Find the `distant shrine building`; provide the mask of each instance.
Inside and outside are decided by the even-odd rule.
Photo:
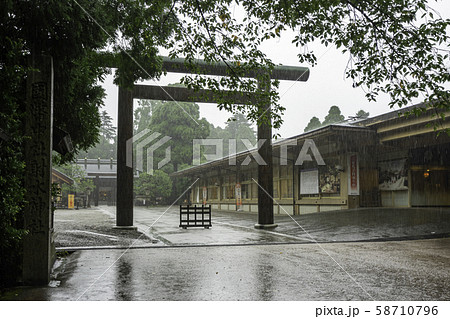
[[[117,175],[117,161],[112,159],[78,159],[76,163],[85,173],[87,178],[93,180],[95,187],[93,191],[91,204],[96,206],[101,205],[116,205],[117,185],[116,179]]]
[[[361,207],[425,207],[450,206],[450,136],[444,132],[438,135],[433,125],[437,124],[438,130],[450,128],[450,112],[446,112],[446,118],[444,122],[430,109],[418,117],[414,115],[407,117],[398,114],[424,106],[419,104],[411,107],[351,123],[330,125],[273,143],[273,190],[275,214],[303,214]],[[257,160],[254,155],[257,148],[251,150],[207,162],[172,174],[175,178],[190,178],[193,182],[198,179],[190,191],[189,200],[191,204],[210,204],[214,210],[257,212],[258,208]]]

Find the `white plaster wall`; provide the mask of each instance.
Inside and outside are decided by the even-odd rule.
[[[317,208],[316,205],[300,205],[300,214],[308,214],[317,212]]]
[[[286,215],[287,212],[289,215],[293,215],[293,209],[292,205],[281,205],[281,207],[279,209],[279,214]]]
[[[340,206],[330,205],[321,205],[320,207],[320,211],[323,212],[330,211],[341,210],[341,206],[339,205]]]

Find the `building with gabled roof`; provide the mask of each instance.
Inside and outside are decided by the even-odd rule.
[[[429,206],[450,206],[450,136],[446,133],[438,134],[437,130],[450,129],[450,112],[444,113],[445,119],[437,115],[435,110],[431,109],[426,110],[419,116],[412,115],[408,117],[400,115],[424,107],[423,103],[363,120],[330,125],[278,141],[273,142],[273,192],[275,213],[300,214],[361,207],[406,207]],[[258,207],[257,202],[259,189],[257,171],[257,148],[220,158],[176,172],[173,177],[187,177],[196,182],[190,191],[189,199],[192,204],[211,204],[213,209],[257,212]]]

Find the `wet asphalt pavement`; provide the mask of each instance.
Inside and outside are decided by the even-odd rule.
[[[256,222],[256,214],[213,212],[213,228],[182,229],[178,227],[179,219],[177,208],[173,208],[164,213],[166,208],[135,208],[135,224],[139,230],[126,232],[113,229],[115,208],[105,206],[95,209],[74,211],[60,210],[55,213],[56,244],[60,251],[75,251],[58,259],[51,284],[45,287],[17,288],[2,296],[5,300],[450,300],[450,211],[435,209],[362,209],[353,211],[320,213],[293,217],[278,215],[274,219],[280,226],[271,231],[257,230],[252,227]],[[128,250],[130,242],[137,248]]]
[[[74,247],[80,248],[93,246],[110,247],[121,246],[126,247],[132,244],[137,247],[204,245],[225,245],[295,243],[330,242],[376,241],[450,237],[450,208],[443,209],[423,208],[394,209],[386,208],[369,208],[354,210],[318,213],[297,216],[275,215],[275,221],[279,226],[272,231],[254,229],[258,217],[255,213],[213,211],[211,229],[197,228],[183,229],[179,227],[179,212],[177,207],[154,207],[150,208],[134,207],[134,225],[138,227],[138,231],[128,231],[113,229],[115,222],[115,207],[102,206],[96,209],[86,210],[60,210],[55,213],[56,246],[62,249]]]

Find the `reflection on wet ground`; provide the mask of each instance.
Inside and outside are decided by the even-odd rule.
[[[65,269],[57,278],[62,282],[58,288],[40,287],[18,289],[4,299],[29,300],[450,300],[450,271],[448,266],[450,259],[450,238],[393,242],[340,243],[287,245],[212,246],[192,247],[159,247],[128,250],[112,249],[76,251],[65,260]]]
[[[60,247],[69,243],[71,247],[85,246],[60,260],[59,266],[53,273],[52,284],[44,287],[15,288],[0,298],[6,300],[370,300],[450,300],[450,237],[450,216],[450,209],[363,209],[296,216],[276,215],[275,220],[279,227],[270,231],[254,229],[257,215],[248,213],[213,212],[213,227],[209,229],[183,229],[178,227],[179,219],[178,211],[175,207],[164,212],[166,208],[135,208],[135,224],[139,230],[121,234],[113,230],[115,207],[102,207],[82,212],[57,211],[55,225],[57,233],[56,244]],[[147,248],[126,249],[133,243]]]
[[[370,208],[319,213],[298,216],[276,215],[274,220],[279,226],[272,231],[258,230],[254,228],[257,218],[257,214],[238,212],[213,212],[211,229],[189,229],[185,230],[178,227],[178,208],[172,208],[165,212],[160,208],[135,208],[135,223],[141,231],[145,231],[162,244],[172,246],[172,245],[251,244],[314,242],[339,242],[385,240],[413,239],[443,237],[450,235],[450,208],[410,208],[406,209],[398,208]],[[104,209],[112,215],[115,213],[114,208],[109,207]],[[148,229],[158,217],[158,222]]]
[[[365,209],[360,209],[312,214],[294,217],[295,221],[312,237],[319,242],[348,241],[356,241],[405,238],[417,238],[450,235],[450,209],[411,208],[405,209],[399,208],[395,209],[389,208],[367,208]],[[278,222],[279,226],[276,231],[286,234],[304,237],[306,235],[304,231],[292,225],[293,221],[288,216],[284,216],[283,219]]]
[[[212,220],[213,227],[209,229],[199,228],[183,229],[179,227],[179,213],[177,207],[156,207],[150,208],[134,207],[134,224],[138,227],[138,231],[126,231],[113,229],[115,222],[115,207],[104,206],[97,209],[73,211],[58,210],[55,215],[56,247],[67,249],[75,247],[141,247],[195,245],[271,244],[282,243],[337,242],[395,240],[446,237],[450,235],[450,208],[364,208],[352,210],[327,212],[296,216],[276,215],[274,220],[279,226],[271,231],[254,229],[257,218],[255,213],[213,211]]]

